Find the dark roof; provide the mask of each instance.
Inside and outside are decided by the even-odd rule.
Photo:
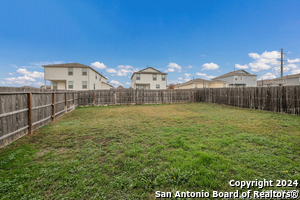
[[[83,64],[77,63],[67,63],[63,64],[59,64],[47,65],[42,65],[42,67],[59,67],[64,68],[68,67],[77,68],[88,68],[92,70],[97,73],[104,78],[106,79],[108,78],[104,76],[100,73],[91,67]]]
[[[281,77],[273,79],[271,80],[277,80],[284,79],[295,78],[300,77],[300,73],[296,74],[290,75],[288,75]]]
[[[141,70],[137,72],[134,72],[131,77],[131,80],[134,75],[135,74],[160,74],[167,75],[167,73],[164,73],[158,70],[151,67],[147,67],[147,68]],[[157,72],[144,72],[142,71],[146,70],[148,69],[152,69],[156,71]]]
[[[258,75],[252,74],[244,70],[236,70],[238,71],[233,71],[223,75],[216,77],[211,80],[213,80],[221,78],[230,76],[239,75],[240,75],[242,71],[244,73],[242,75],[256,76]]]
[[[227,83],[226,81],[222,81],[216,80],[212,81],[204,79],[196,78],[198,79],[194,79],[186,82],[179,85],[180,84],[175,85],[175,87],[180,87],[186,85],[200,83],[204,83],[202,82],[207,83]]]

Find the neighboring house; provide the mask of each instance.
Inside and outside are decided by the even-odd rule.
[[[288,84],[293,85],[300,85],[300,72],[299,74],[289,75],[273,79],[271,80],[276,81],[288,82]]]
[[[214,78],[212,80],[226,81],[229,85],[229,87],[256,87],[257,85],[257,75],[253,74],[250,73],[244,70],[239,70],[231,72]]]
[[[213,81],[198,78],[196,79],[195,79],[188,81],[184,83],[175,85],[174,89],[183,89],[200,88],[219,88],[228,87],[228,83],[224,81],[215,80]]]
[[[107,78],[89,66],[77,63],[69,63],[65,64],[43,65],[44,69],[44,74],[45,86],[47,81],[51,81],[51,89],[72,90],[88,90],[107,89],[114,88],[107,83]]]
[[[148,68],[141,70],[137,72],[134,72],[131,78],[131,84],[133,89],[167,89],[167,73],[164,73],[157,70],[151,67],[148,67]]]
[[[287,86],[292,85],[291,83],[282,81],[276,81],[269,79],[267,80],[261,80],[257,81],[257,86],[260,87],[276,86]]]
[[[115,89],[123,89],[125,88],[121,85],[120,85]]]

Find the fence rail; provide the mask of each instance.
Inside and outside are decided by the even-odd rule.
[[[258,87],[236,88],[207,88],[172,90],[154,90],[132,89],[113,89],[109,90],[77,91],[37,92],[29,93],[24,92],[10,93],[0,93],[0,148],[5,146],[28,133],[31,134],[40,127],[73,110],[78,106],[103,105],[144,104],[178,103],[193,102],[202,102],[222,104],[239,107],[300,115],[300,86],[286,86],[284,87]]]

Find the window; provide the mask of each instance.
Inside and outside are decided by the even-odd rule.
[[[235,80],[238,80],[238,78],[239,77],[235,76]]]
[[[300,81],[300,76],[299,78],[299,83]]]
[[[144,89],[144,86],[142,85],[139,87],[142,89]]]
[[[253,77],[253,81],[256,81],[256,77],[254,75]]]
[[[87,68],[82,68],[82,75],[85,76],[87,75]]]
[[[160,89],[160,85],[158,84],[156,84],[156,89]]]
[[[57,82],[53,82],[53,89],[57,89]]]
[[[204,84],[203,87],[206,88],[206,84]]]
[[[136,74],[136,80],[140,80],[140,74]]]
[[[194,84],[194,88],[198,88],[198,84]]]
[[[82,89],[87,89],[87,81],[82,81]]]
[[[99,76],[99,81],[101,81],[101,76]]]
[[[68,87],[69,89],[73,89],[73,81],[68,81]]]
[[[243,76],[240,76],[240,80],[243,80]]]
[[[136,85],[136,89],[139,89],[139,85]]]
[[[95,78],[97,81],[97,74],[95,74]]]
[[[153,74],[153,81],[156,81],[157,79],[157,75],[155,74]]]
[[[162,81],[165,81],[165,75],[162,75]]]
[[[226,86],[226,84],[223,84],[224,89]]]
[[[95,89],[95,82],[94,84],[94,91]]]
[[[68,68],[68,75],[73,75],[73,68]]]

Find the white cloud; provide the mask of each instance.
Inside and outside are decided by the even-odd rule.
[[[2,81],[1,84],[5,85],[6,83]]]
[[[192,66],[190,65],[186,68],[188,69],[192,69]]]
[[[34,84],[32,85],[39,86],[39,87],[45,84],[41,82],[35,82],[37,83],[32,83]]]
[[[262,80],[263,79],[264,80],[269,79],[273,79],[277,77],[272,73],[268,72],[270,73],[265,73],[267,74],[263,75],[259,78],[258,79],[258,80]]]
[[[104,63],[96,62],[92,63],[91,62],[91,66],[95,68],[102,69],[107,69],[107,66],[104,65]]]
[[[28,70],[24,68],[20,68],[16,71],[20,74],[23,74],[33,78],[37,78],[42,79],[44,78],[44,73],[42,72],[33,71],[32,73],[32,71],[28,71]]]
[[[201,57],[206,57],[206,55],[202,54]]]
[[[260,55],[256,53],[250,53],[248,54],[251,58],[256,59],[260,58]]]
[[[294,69],[290,72],[292,72],[292,74],[296,74],[300,73],[300,69]]]
[[[9,73],[9,75],[13,75],[13,73]]]
[[[271,68],[271,66],[264,64],[266,63],[261,63],[257,62],[259,63],[255,62],[257,63],[249,63],[250,68],[251,66],[251,71],[256,72],[258,72],[262,70],[266,70]]]
[[[288,64],[287,66],[294,69],[298,67],[294,64]]]
[[[207,74],[203,73],[196,73],[196,75],[202,77],[204,79],[211,79],[217,77],[215,76],[208,76]]]
[[[180,78],[179,76],[178,80],[182,80],[181,76]]]
[[[203,67],[202,71],[203,70],[212,70],[217,69],[220,67],[216,64],[214,63],[206,63],[202,65]]]
[[[250,68],[251,66],[251,71],[258,72],[262,70],[267,70],[271,68],[270,64],[271,65],[278,65],[278,63],[279,63],[277,59],[279,58],[280,54],[281,53],[277,51],[273,51],[269,52],[265,51],[260,55],[256,53],[251,53],[247,54],[256,61],[249,63]]]
[[[111,73],[116,73],[118,72],[114,69],[109,68],[109,69],[106,70],[106,72]]]
[[[127,85],[131,85],[132,84],[128,82],[124,83]]]
[[[177,65],[179,64],[173,63],[168,63],[170,64],[166,67],[169,69],[165,70],[165,72],[175,72],[177,70],[179,72],[181,72],[181,66]]]
[[[192,75],[188,73],[185,73],[184,78],[185,76],[184,80],[185,82],[191,80],[190,76]]]
[[[235,64],[235,67],[241,69],[247,69],[248,67],[247,63],[246,65]]]
[[[31,82],[37,81],[35,79],[26,75],[22,76],[24,77],[19,77],[15,78],[17,77],[8,78],[4,78],[5,81],[6,79],[5,84],[13,84],[28,85],[32,84]]]
[[[295,63],[300,62],[300,59],[296,59],[292,60],[288,59],[288,62],[291,63]]]
[[[115,80],[112,80],[108,83],[111,85],[115,87],[118,87],[119,85],[123,86],[121,83]]]
[[[127,65],[118,65],[118,68],[126,69],[135,68],[133,66]]]

